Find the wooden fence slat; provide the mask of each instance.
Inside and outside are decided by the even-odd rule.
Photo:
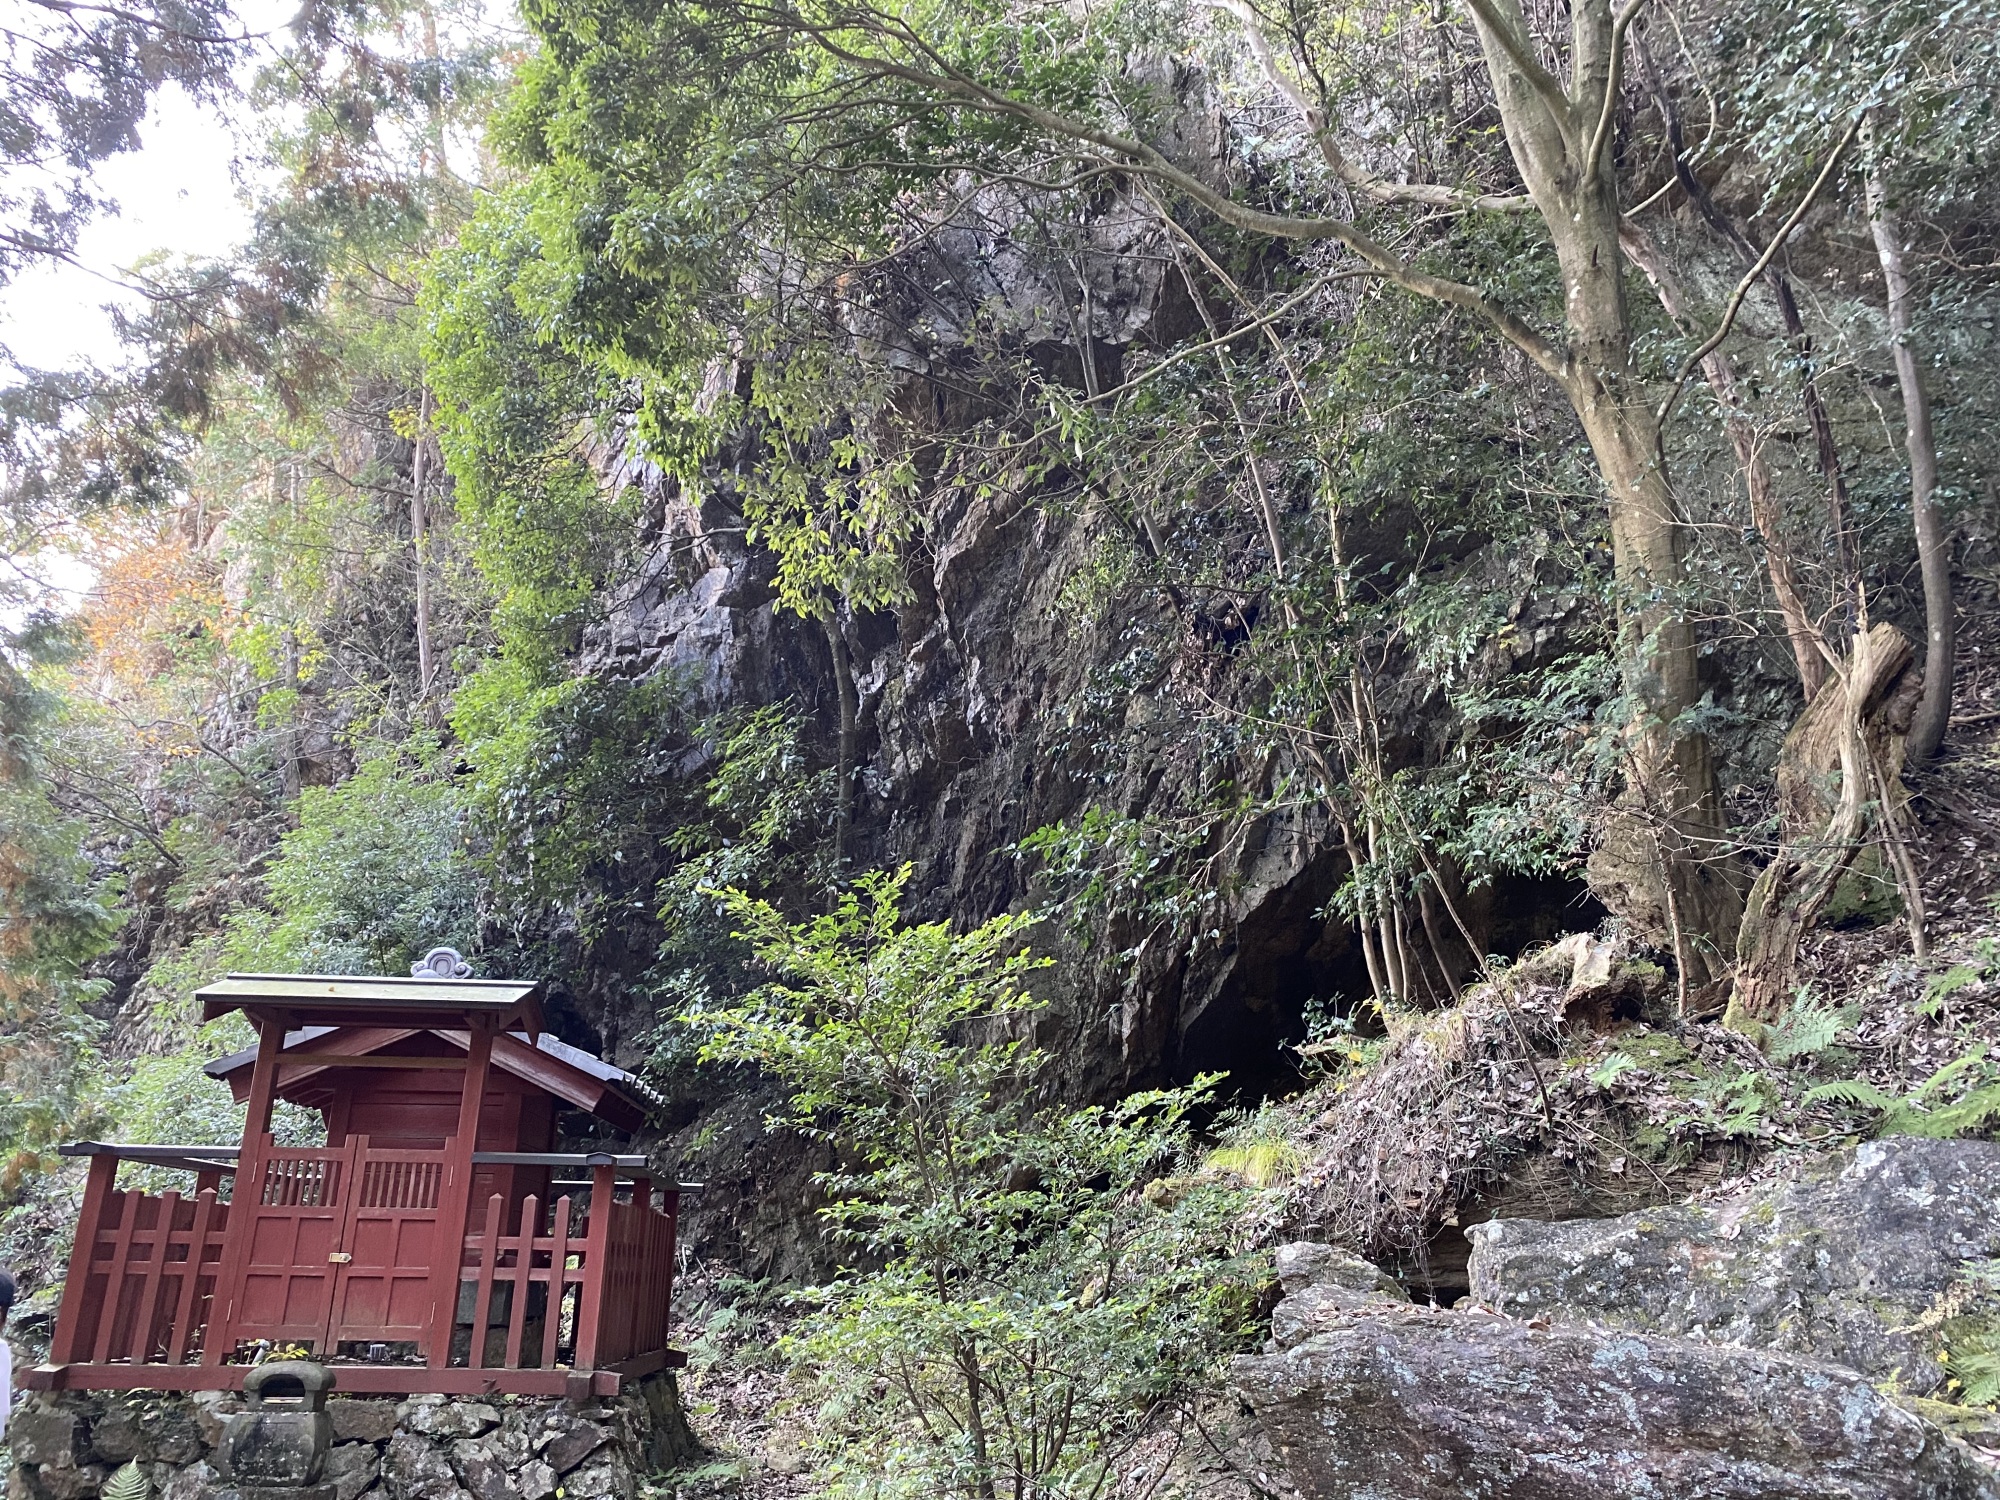
[[[149,1276],[142,1295],[129,1356],[137,1363],[150,1362],[154,1346],[154,1334],[159,1302],[165,1281],[167,1252],[172,1239],[181,1199],[179,1191],[170,1191],[157,1200],[157,1230],[155,1235]]]
[[[81,1357],[81,1317],[89,1300],[89,1283],[106,1206],[115,1182],[117,1160],[105,1154],[91,1157],[83,1201],[51,1350],[52,1362],[72,1363]]]
[[[519,1368],[527,1308],[529,1302],[535,1244],[539,1227],[539,1198],[531,1194],[523,1200],[516,1254],[514,1283],[505,1355],[506,1368]]]
[[[100,1307],[99,1322],[94,1358],[95,1363],[109,1363],[114,1344],[114,1337],[126,1279],[135,1216],[134,1200],[141,1195],[130,1191],[113,1191],[111,1202],[118,1212],[118,1224],[113,1237],[113,1253],[106,1277],[106,1287]]]
[[[558,1200],[550,1244],[549,1290],[541,1348],[538,1352],[537,1365],[554,1366],[561,1357],[561,1317],[568,1276],[567,1263],[569,1253],[572,1206],[572,1198],[566,1195]]]
[[[200,1191],[196,1199],[193,1223],[190,1230],[187,1263],[169,1336],[167,1359],[172,1365],[183,1362],[193,1333],[199,1286],[203,1276],[203,1259],[216,1206],[216,1192],[211,1188]]]
[[[498,1249],[500,1219],[503,1207],[503,1198],[495,1193],[489,1199],[485,1221],[481,1254],[475,1291],[471,1337],[469,1341],[467,1367],[475,1369],[485,1367],[485,1334],[490,1311]]]
[[[578,1306],[576,1345],[572,1368],[593,1371],[597,1366],[604,1314],[615,1206],[615,1171],[610,1165],[594,1168],[583,1280]]]

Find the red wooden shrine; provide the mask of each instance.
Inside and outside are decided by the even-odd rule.
[[[553,1151],[559,1111],[584,1110],[620,1131],[642,1123],[649,1097],[629,1075],[544,1033],[537,984],[470,979],[234,975],[199,992],[205,1020],[240,1009],[257,1027],[258,1046],[207,1066],[248,1108],[238,1146],[138,1146],[83,1143],[63,1149],[91,1163],[49,1364],[29,1372],[39,1389],[235,1389],[261,1348],[299,1345],[336,1367],[342,1391],[611,1395],[621,1382],[681,1361],[666,1345],[680,1184],[655,1185],[641,1156]],[[278,1098],[319,1110],[327,1143],[308,1147],[278,1145],[270,1130]],[[194,1174],[193,1192],[150,1193],[117,1184],[122,1162]]]

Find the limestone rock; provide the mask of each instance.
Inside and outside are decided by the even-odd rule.
[[[479,1436],[500,1425],[500,1413],[492,1406],[483,1402],[467,1401],[436,1402],[413,1400],[403,1404],[398,1413],[402,1427],[407,1431],[443,1439],[471,1438]]]
[[[1373,1305],[1409,1302],[1408,1292],[1394,1278],[1371,1263],[1338,1247],[1314,1242],[1295,1242],[1278,1247],[1274,1254],[1275,1270],[1286,1294],[1273,1311],[1269,1352],[1294,1346],[1329,1325]]]
[[[634,1500],[636,1489],[629,1467],[608,1455],[598,1457],[565,1477],[562,1486],[565,1496],[589,1497],[593,1500]]]
[[[1899,1371],[1904,1388],[1922,1395],[1939,1387],[1944,1375],[1916,1322],[1954,1282],[1966,1261],[2000,1257],[2000,1143],[1893,1139],[1864,1144],[1799,1181],[1763,1186],[1727,1201],[1642,1211],[1611,1219],[1548,1223],[1501,1219],[1472,1227],[1471,1287],[1475,1299],[1508,1315],[1597,1322],[1617,1328],[1778,1350],[1832,1360],[1884,1381]]]
[[[582,1462],[606,1442],[608,1435],[604,1429],[590,1422],[568,1417],[558,1412],[549,1412],[538,1426],[532,1445],[533,1451],[560,1474],[566,1474]]]
[[[1599,1500],[1610,1495],[1655,1500],[2000,1500],[2000,1482],[1965,1446],[1895,1403],[1854,1371],[1786,1354],[1558,1325],[1543,1329],[1488,1314],[1387,1307],[1358,1314],[1280,1354],[1238,1358],[1232,1370],[1235,1387],[1258,1415],[1308,1500]]]
[[[102,1465],[78,1465],[66,1462],[61,1464],[17,1465],[10,1479],[10,1498],[17,1483],[25,1500],[94,1500],[110,1471]]]
[[[205,1461],[176,1471],[160,1484],[156,1492],[157,1500],[211,1500],[223,1482],[215,1469]]]
[[[520,1500],[546,1500],[556,1494],[561,1478],[550,1464],[538,1459],[523,1464],[514,1477],[515,1490]]]
[[[1378,1293],[1402,1301],[1408,1301],[1407,1292],[1395,1278],[1368,1261],[1336,1246],[1312,1242],[1295,1242],[1278,1247],[1274,1254],[1276,1274],[1287,1294],[1295,1294],[1310,1286],[1321,1285],[1343,1287],[1360,1293]]]
[[[526,1458],[525,1439],[518,1431],[501,1431],[476,1439],[459,1440],[452,1445],[452,1462],[463,1484],[479,1500],[518,1500],[521,1491],[513,1479]]]
[[[203,1440],[186,1404],[175,1399],[150,1397],[112,1397],[90,1424],[90,1443],[97,1458],[115,1466],[133,1460],[183,1465],[197,1460],[203,1452]]]
[[[397,1421],[397,1405],[393,1400],[337,1397],[328,1401],[325,1408],[332,1422],[335,1441],[340,1442],[364,1441],[374,1443],[387,1442],[395,1434]]]
[[[1272,1312],[1271,1339],[1266,1352],[1292,1348],[1326,1329],[1341,1324],[1359,1314],[1391,1305],[1391,1299],[1372,1293],[1359,1292],[1339,1285],[1313,1285],[1281,1300]]]
[[[88,1458],[90,1451],[89,1434],[83,1419],[73,1411],[35,1400],[14,1412],[5,1434],[14,1460],[18,1464],[74,1466]]]
[[[381,1455],[372,1443],[365,1442],[351,1442],[337,1445],[328,1453],[323,1473],[324,1480],[335,1487],[337,1500],[354,1500],[376,1482],[382,1472]]]
[[[399,1432],[385,1450],[382,1461],[383,1486],[391,1500],[470,1500],[445,1453],[426,1439],[409,1432]]]

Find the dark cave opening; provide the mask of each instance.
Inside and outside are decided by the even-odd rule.
[[[1346,872],[1343,860],[1326,854],[1250,909],[1217,947],[1191,959],[1183,986],[1181,1028],[1170,1070],[1180,1082],[1204,1073],[1226,1072],[1225,1095],[1247,1104],[1288,1095],[1307,1082],[1294,1046],[1306,1038],[1308,1009],[1354,1015],[1364,1031],[1369,1022],[1358,1012],[1371,990],[1356,928],[1329,908]],[[1458,913],[1484,953],[1512,958],[1533,946],[1598,926],[1607,912],[1578,879],[1503,874],[1454,895]],[[1429,998],[1442,1001],[1451,991],[1438,975],[1439,964],[1453,965],[1461,981],[1475,966],[1454,922],[1438,941],[1423,940],[1432,978]]]

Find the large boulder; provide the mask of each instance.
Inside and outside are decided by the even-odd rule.
[[[1717,1202],[1647,1210],[1609,1219],[1549,1223],[1502,1219],[1472,1227],[1471,1288],[1477,1302],[1515,1317],[1593,1322],[1612,1328],[1818,1356],[1923,1395],[1938,1388],[1945,1375],[1935,1356],[1932,1309],[1960,1281],[1967,1262],[2000,1257],[2000,1143],[1895,1139],[1861,1145],[1796,1180],[1766,1184]]]
[[[1310,1500],[1599,1500],[1610,1495],[1682,1500],[2000,1500],[2000,1481],[1966,1446],[1897,1404],[1856,1371],[1794,1355],[1561,1325],[1543,1327],[1488,1314],[1394,1305],[1383,1299],[1355,1309],[1288,1349],[1234,1361],[1233,1382],[1285,1458],[1295,1485]]]

